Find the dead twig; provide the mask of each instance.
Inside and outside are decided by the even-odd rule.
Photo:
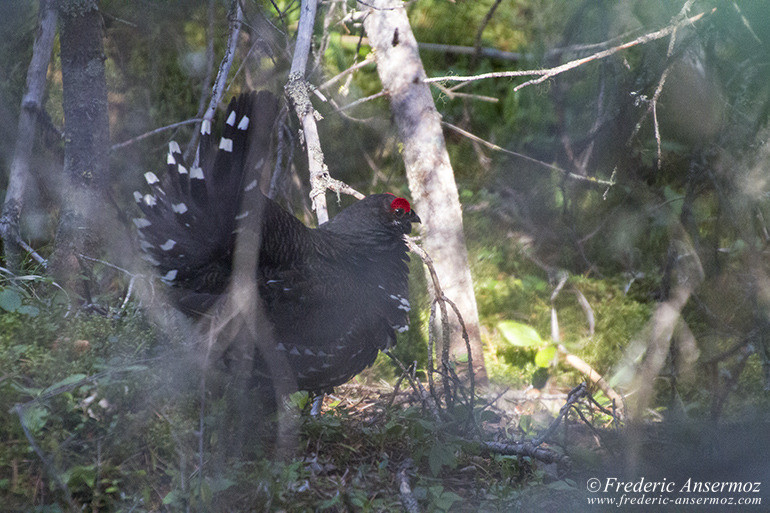
[[[525,70],[507,71],[486,73],[472,76],[464,76],[450,75],[423,79],[425,83],[440,82],[461,82],[465,83],[492,78],[507,78],[533,76],[538,77],[517,85],[511,90],[515,92],[527,86],[541,83],[560,74],[578,67],[590,62],[603,59],[621,51],[641,44],[645,44],[668,36],[680,28],[693,23],[716,11],[716,7],[710,11],[693,16],[654,32],[646,34],[635,39],[607,50],[601,51],[586,57],[574,60],[553,68],[536,70]]]
[[[531,442],[535,446],[540,446],[545,440],[551,436],[561,423],[568,413],[570,408],[582,398],[589,395],[585,381],[583,382],[569,392],[566,403],[561,408],[558,415],[551,423],[547,429],[538,437]]]
[[[442,120],[442,125],[460,134],[493,150],[509,155],[521,158],[542,166],[560,173],[566,177],[577,181],[581,181],[603,186],[611,187],[615,185],[614,176],[608,181],[588,176],[584,176],[567,171],[559,167],[514,151],[503,148],[477,136],[461,128]]]
[[[113,144],[110,148],[111,153],[115,151],[136,143],[142,140],[162,132],[175,129],[182,126],[201,122],[204,118],[193,118],[186,120],[161,127],[155,129],[120,143]]]
[[[373,55],[369,54],[364,60],[355,64],[319,85],[317,88],[319,90],[326,90],[337,82],[341,79],[354,72],[375,62]]]
[[[428,269],[433,287],[434,293],[434,303],[438,303],[440,309],[442,314],[442,332],[444,347],[442,350],[442,364],[448,367],[449,363],[448,359],[449,331],[448,315],[446,309],[446,305],[449,304],[458,319],[461,329],[462,336],[466,346],[468,361],[468,366],[470,393],[469,415],[472,420],[473,416],[473,402],[475,399],[475,371],[473,367],[473,359],[469,336],[462,316],[458,308],[455,303],[445,296],[432,260],[430,256],[417,244],[413,238],[406,236],[405,239],[410,250],[419,256]],[[428,372],[433,372],[432,364]],[[432,306],[432,318],[435,307]]]
[[[429,393],[425,390],[420,381],[413,377],[399,359],[389,351],[385,353],[395,362],[402,372],[407,378],[412,388],[419,398],[426,410],[430,411],[436,421],[440,421],[441,417],[437,403]]]
[[[509,442],[483,441],[478,445],[483,449],[489,452],[506,455],[526,456],[538,460],[547,464],[554,463],[564,466],[568,465],[570,460],[568,456],[560,454],[551,449],[536,446],[531,442],[526,441],[520,442],[511,441]]]
[[[416,499],[412,492],[409,480],[409,474],[414,472],[414,461],[410,458],[406,458],[399,467],[396,476],[399,487],[399,491],[402,505],[407,513],[419,513],[419,507]]]

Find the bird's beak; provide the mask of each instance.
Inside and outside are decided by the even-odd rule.
[[[409,221],[413,223],[421,223],[421,220],[414,210],[410,210],[409,215]]]

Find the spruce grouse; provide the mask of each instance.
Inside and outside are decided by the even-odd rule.
[[[278,99],[265,91],[240,95],[229,103],[221,137],[217,145],[208,122],[202,123],[198,166],[187,167],[177,144],[171,141],[167,158],[168,170],[162,178],[149,171],[144,176],[152,192],[144,194],[135,191],[135,198],[145,217],[134,219],[144,257],[156,267],[177,307],[189,315],[198,317],[214,305],[227,288],[230,278],[238,226],[250,215],[260,215],[261,238],[256,279],[267,317],[274,327],[275,348],[286,357],[299,389],[320,392],[345,382],[373,363],[379,351],[390,348],[395,342],[395,333],[408,330],[408,255],[404,237],[420,220],[406,199],[390,194],[373,194],[340,211],[333,219],[312,230],[260,191],[258,170],[270,161],[271,139],[278,110]],[[240,209],[248,194],[259,195],[260,213]]]

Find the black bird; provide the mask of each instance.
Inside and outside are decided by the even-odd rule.
[[[390,194],[373,194],[342,210],[333,219],[312,230],[272,200],[264,197],[250,170],[270,161],[270,141],[279,103],[271,93],[246,93],[230,101],[221,138],[216,145],[209,123],[202,124],[198,167],[186,166],[177,143],[171,141],[167,158],[168,170],[162,178],[150,172],[145,174],[151,193],[133,193],[145,217],[134,219],[144,257],[156,267],[177,307],[188,315],[199,316],[209,310],[225,292],[231,278],[238,226],[249,216],[257,216],[261,234],[256,279],[268,320],[273,324],[275,348],[286,357],[299,389],[320,393],[345,382],[373,363],[379,351],[390,348],[396,342],[395,333],[408,330],[408,251],[404,238],[420,220],[406,199]],[[258,212],[245,210],[243,198],[257,194]],[[257,374],[264,373],[264,362],[258,359],[255,365]]]

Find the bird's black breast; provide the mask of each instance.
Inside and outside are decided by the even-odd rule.
[[[277,348],[284,355],[296,374],[299,387],[304,389],[321,390],[343,383],[372,363],[380,350],[391,346],[395,341],[394,330],[404,331],[408,323],[407,270],[404,260],[392,252],[365,251],[359,244],[332,238],[332,242],[325,239],[301,259],[281,268],[264,266],[260,270],[260,293],[265,302],[267,314],[275,329]]]

